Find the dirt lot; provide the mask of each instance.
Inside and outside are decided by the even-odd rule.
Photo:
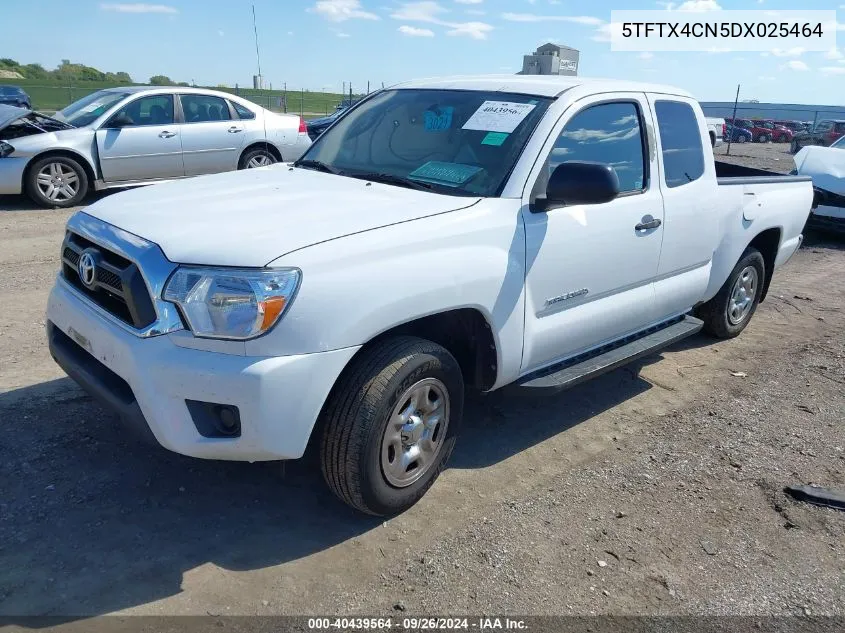
[[[813,483],[845,488],[845,244],[814,235],[775,279],[768,297],[741,338],[719,343],[699,335],[658,355],[552,398],[471,397],[463,434],[448,470],[422,502],[402,516],[384,522],[354,514],[327,492],[312,459],[281,465],[201,462],[136,443],[53,364],[44,344],[43,312],[68,212],[34,210],[23,200],[0,199],[0,299],[6,308],[0,316],[0,615],[46,614],[84,616],[114,612],[142,614],[452,614],[456,613],[571,614],[845,614],[845,513],[794,502],[781,493],[783,485]],[[742,152],[772,152],[780,147],[743,146]]]

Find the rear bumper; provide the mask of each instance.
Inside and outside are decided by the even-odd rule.
[[[19,194],[23,192],[22,184],[23,175],[27,164],[30,159],[21,157],[8,156],[4,158],[0,158],[0,194],[7,195]]]
[[[303,454],[320,411],[336,379],[358,348],[347,348],[328,352],[280,357],[253,357],[188,348],[177,345],[170,335],[140,338],[102,317],[82,300],[57,283],[50,295],[47,313],[48,322],[47,333],[51,353],[59,365],[93,397],[119,414],[121,420],[143,437],[153,439],[169,450],[198,458],[250,461],[298,458]],[[236,437],[209,437],[200,433],[187,401],[237,407],[242,432]]]
[[[824,206],[820,206],[812,211],[808,219],[807,226],[817,230],[845,234],[845,208]]]

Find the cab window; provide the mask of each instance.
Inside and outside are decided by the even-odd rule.
[[[572,161],[594,162],[612,166],[618,175],[621,194],[642,191],[646,186],[646,166],[641,119],[638,106],[632,102],[614,102],[591,106],[575,114],[565,125],[550,154],[546,175],[550,175],[558,165]]]
[[[677,101],[661,100],[655,102],[655,109],[660,137],[663,162],[665,183],[670,188],[682,186],[698,180],[703,175],[705,166],[701,132],[694,110],[689,104]]]

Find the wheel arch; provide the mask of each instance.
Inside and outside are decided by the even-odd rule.
[[[78,162],[85,171],[88,179],[88,191],[90,192],[94,187],[94,183],[97,178],[96,171],[94,167],[86,157],[80,153],[70,149],[63,148],[61,149],[47,149],[31,157],[22,173],[21,190],[26,192],[27,188],[27,181],[33,166],[37,162],[45,158],[52,157],[63,157],[70,158]]]
[[[277,161],[281,162],[283,160],[281,152],[276,145],[269,141],[263,140],[265,141],[256,141],[249,144],[242,150],[238,159],[238,165],[240,166],[244,156],[250,151],[254,149],[265,149],[274,155]]]
[[[781,227],[774,227],[765,230],[756,235],[749,244],[747,248],[754,248],[760,252],[763,257],[765,265],[765,276],[763,288],[763,292],[761,296],[761,302],[765,299],[770,285],[774,270],[775,262],[780,245],[782,233]]]

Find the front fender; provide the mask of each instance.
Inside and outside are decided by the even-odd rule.
[[[460,308],[477,308],[490,324],[497,348],[500,383],[517,376],[521,362],[524,315],[525,243],[523,226],[516,200],[490,199],[468,208],[376,229],[313,245],[277,259],[270,266],[297,266],[304,276],[296,298],[278,326],[266,336],[247,343],[247,355],[280,355],[312,353],[363,345],[385,331],[418,318]]]

